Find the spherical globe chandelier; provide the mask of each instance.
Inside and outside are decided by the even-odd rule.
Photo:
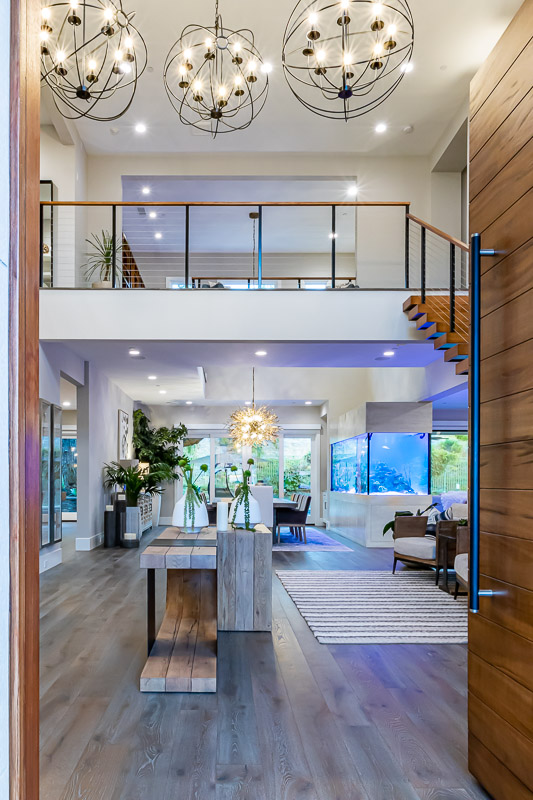
[[[254,35],[250,29],[234,30],[224,27],[216,0],[214,27],[193,24],[186,26],[168,53],[164,69],[164,82],[168,96],[182,123],[192,126],[215,137],[219,133],[230,132],[247,128],[263,107],[267,97],[269,65],[264,62],[254,43]]]
[[[144,71],[147,61],[147,49],[143,38],[132,22],[135,12],[126,13],[120,0],[70,0],[66,2],[46,3],[41,10],[40,50],[41,54],[41,79],[52,91],[55,104],[61,114],[68,119],[86,118],[98,121],[109,121],[117,119],[129,109],[135,94],[139,77]],[[105,109],[105,102],[116,96],[123,98],[119,108],[113,102]]]
[[[295,7],[287,24],[283,42],[282,59],[286,79],[294,95],[309,110],[323,117],[347,120],[372,111],[389,97],[409,70],[414,42],[414,26],[412,14],[406,0],[339,0],[332,2],[300,0]]]

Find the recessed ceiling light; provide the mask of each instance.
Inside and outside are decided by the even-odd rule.
[[[156,232],[154,236],[154,238],[159,240],[160,239],[162,238],[162,233],[160,232]]]
[[[140,350],[139,350],[136,348],[130,348],[129,351],[129,355],[132,356],[136,356],[140,355]]]
[[[163,395],[167,393],[167,391],[163,389],[158,391],[160,392],[159,393]]]
[[[395,351],[391,350],[388,350],[383,352],[383,355],[387,357],[390,357],[395,355]]]
[[[150,219],[154,219],[157,218],[157,213],[155,211],[151,211],[150,213],[149,211],[149,217]]]
[[[412,62],[408,62],[401,65],[401,71],[405,73],[409,73],[413,71],[414,67],[413,63]]]
[[[267,351],[261,350],[259,350],[255,352],[256,357],[257,356],[265,356],[267,355]]]
[[[142,187],[142,194],[145,195],[149,195],[151,192],[151,190],[149,186],[146,186]]]
[[[384,123],[378,123],[375,127],[375,132],[380,134],[385,132],[387,129],[387,125]]]
[[[189,400],[184,403],[187,405],[192,405],[192,401]]]
[[[145,134],[147,130],[147,126],[143,123],[139,123],[135,125],[135,132],[139,134]]]
[[[305,405],[312,405],[312,401],[305,401]]]
[[[357,196],[358,190],[358,186],[354,184],[350,186],[349,186],[347,190],[347,194],[352,197],[353,197]]]
[[[149,377],[148,375],[148,380],[156,380],[157,378],[158,377],[154,375],[150,375]]]
[[[63,401],[62,404],[63,407],[69,407],[71,406],[71,402],[69,401]]]

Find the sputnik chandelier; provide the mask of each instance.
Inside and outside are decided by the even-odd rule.
[[[182,123],[210,133],[214,138],[219,133],[241,130],[248,127],[263,107],[268,93],[268,73],[271,67],[264,62],[254,43],[254,35],[250,29],[234,30],[224,27],[217,0],[215,6],[215,22],[213,27],[192,24],[185,27],[180,36],[168,53],[164,69],[164,82],[168,96]]]
[[[405,73],[409,71],[414,41],[414,24],[411,11],[406,0],[342,0],[334,2],[299,0],[287,24],[283,42],[282,59],[286,79],[294,95],[310,111],[325,117],[347,120],[370,112],[387,99],[397,87]]]
[[[255,367],[252,372],[252,404],[239,409],[232,413],[228,425],[230,435],[237,446],[251,446],[268,441],[275,441],[279,435],[279,421],[273,410],[265,406],[255,407]]]
[[[68,0],[67,2],[47,3],[41,9],[40,47],[41,53],[41,80],[51,89],[56,106],[61,114],[68,119],[86,118],[98,121],[109,121],[119,118],[129,109],[135,94],[139,77],[144,71],[147,61],[147,49],[143,38],[133,23],[134,12],[126,13],[120,0]],[[104,111],[104,101],[109,101],[116,96],[122,99],[121,105],[110,103]]]

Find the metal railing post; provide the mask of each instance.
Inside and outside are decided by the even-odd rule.
[[[330,233],[332,242],[331,247],[331,288],[335,289],[336,281],[336,208],[333,204],[331,208],[332,213],[331,234]]]
[[[449,320],[450,332],[455,332],[455,256],[455,245],[450,242],[450,277],[449,281],[450,303]]]
[[[410,288],[410,221],[408,216],[409,212],[409,206],[405,205],[405,257],[404,255],[405,262],[405,287],[406,289]]]
[[[117,209],[116,205],[112,205],[112,256],[111,254],[112,261],[112,287],[116,289],[116,257],[117,253],[116,240],[116,213]]]
[[[426,228],[422,226],[421,231],[421,300],[422,304],[425,303],[426,295]]]
[[[258,206],[258,211],[259,215],[258,220],[258,282],[258,289],[262,289],[262,257],[263,225],[263,221],[262,206]]]
[[[188,289],[189,287],[189,277],[190,265],[189,261],[190,257],[190,207],[188,204],[185,208],[185,260],[184,269],[185,273],[184,276],[185,288]],[[194,281],[193,283],[193,289],[194,287]]]
[[[43,250],[44,240],[44,211],[43,206],[44,205],[40,204],[40,243],[39,266],[39,284],[40,288],[43,288],[44,282],[44,255]]]

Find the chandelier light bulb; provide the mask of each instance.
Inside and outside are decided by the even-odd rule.
[[[394,24],[390,24],[387,28],[387,34],[393,36],[391,35],[395,35],[397,32],[397,26]]]
[[[132,38],[128,36],[124,41],[124,45],[128,50],[132,48],[133,46],[133,40]]]
[[[223,99],[224,98],[226,97],[227,91],[226,87],[224,86],[220,86],[218,90],[218,96]]]
[[[79,4],[78,0],[70,0],[70,6],[73,11],[77,10]]]
[[[206,38],[205,43],[206,48],[209,50],[212,48],[213,44],[213,40],[210,38]]]
[[[184,58],[188,61],[192,56],[192,50],[190,49],[186,49],[183,54]]]
[[[50,20],[51,14],[51,10],[49,7],[46,7],[42,8],[41,13],[43,20],[47,21]]]
[[[374,56],[378,56],[382,54],[383,52],[383,44],[381,43],[376,43],[373,49],[373,52]]]
[[[234,82],[235,86],[241,86],[243,83],[243,79],[241,75],[236,75],[234,79]]]
[[[131,64],[127,62],[121,62],[119,66],[119,69],[122,74],[130,74],[132,70]]]
[[[350,4],[350,0],[341,0],[341,8],[344,10],[348,9]]]
[[[313,26],[317,24],[318,20],[318,14],[313,12],[309,15],[308,20],[309,24]]]
[[[350,65],[352,63],[353,59],[353,58],[350,53],[345,53],[343,57],[343,64],[346,66]]]
[[[116,50],[115,53],[114,57],[116,62],[118,62],[122,61],[123,57],[123,54],[121,50]]]
[[[376,17],[380,17],[383,13],[383,4],[380,2],[377,2],[373,3],[373,10]]]
[[[97,64],[96,60],[92,59],[90,59],[88,63],[88,68],[92,71],[93,71],[97,68]],[[61,59],[64,60],[64,59],[65,58]]]
[[[184,76],[187,72],[187,69],[185,65],[181,64],[178,69],[180,75]]]
[[[43,42],[45,42],[49,40],[49,32],[45,30],[41,30],[40,33],[40,40]]]
[[[59,63],[63,63],[66,59],[66,53],[62,50],[58,50],[56,53],[56,61]]]
[[[316,52],[316,58],[319,63],[321,63],[325,61],[326,57],[326,51],[323,49],[321,49]]]
[[[251,74],[257,70],[257,62],[253,60],[250,60],[248,63],[248,69]]]
[[[112,20],[114,16],[114,12],[113,9],[108,7],[104,11],[104,19],[108,22]]]
[[[237,42],[233,45],[233,49],[234,53],[239,53],[241,49],[241,44],[238,42]]]
[[[261,67],[261,72],[265,73],[266,74],[270,73],[272,70],[272,66],[270,63],[266,62],[267,63],[263,63]]]
[[[197,92],[201,90],[202,88],[202,84],[200,80],[195,80],[193,84],[193,89]]]

